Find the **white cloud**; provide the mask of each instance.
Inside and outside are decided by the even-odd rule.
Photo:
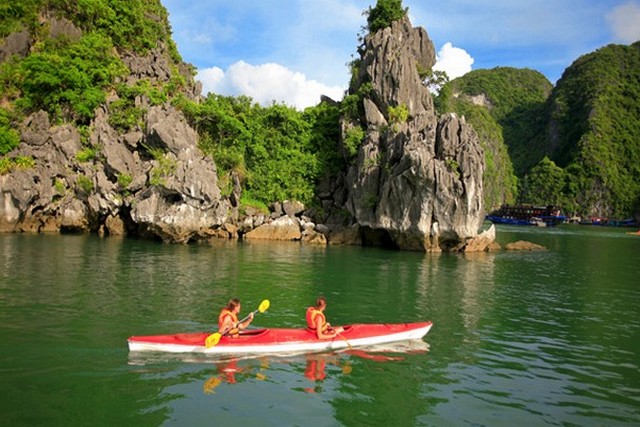
[[[629,2],[616,7],[608,14],[606,18],[616,38],[623,43],[631,43],[640,40],[640,4],[636,2]]]
[[[445,71],[450,80],[452,80],[465,74],[470,71],[471,71],[474,60],[464,49],[454,47],[451,42],[447,42],[441,48],[436,57],[436,63],[432,70]]]
[[[203,90],[204,94],[211,92],[217,93],[216,89],[225,76],[224,71],[218,67],[213,67],[199,70],[196,78],[202,82],[203,86]]]
[[[318,104],[322,95],[326,95],[335,100],[340,100],[344,93],[345,88],[334,86],[328,86],[314,80],[309,80],[304,74],[292,71],[281,65],[274,63],[270,63],[259,65],[252,65],[242,61],[238,61],[229,67],[226,72],[217,67],[204,69],[199,71],[197,77],[203,84],[203,92],[234,96],[246,95],[262,105],[269,105],[274,101],[301,109]]]

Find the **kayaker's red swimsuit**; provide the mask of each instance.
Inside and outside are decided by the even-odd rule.
[[[218,323],[219,329],[221,329],[225,323],[228,317],[230,317],[232,326],[238,324],[238,319],[236,314],[226,308],[225,308],[220,312]],[[237,336],[239,333],[239,329],[235,328],[228,331],[225,335]]]
[[[311,331],[316,331],[316,317],[321,315],[321,326],[322,324],[321,332],[325,332],[327,328],[326,318],[323,312],[319,310],[315,307],[312,306],[307,308],[306,317],[307,326]]]

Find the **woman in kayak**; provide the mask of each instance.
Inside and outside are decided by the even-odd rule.
[[[226,307],[221,310],[218,321],[219,329],[219,333],[224,336],[225,334],[232,337],[237,337],[240,331],[246,328],[252,321],[254,317],[253,311],[251,312],[246,320],[240,323],[238,321],[238,315],[241,309],[241,304],[238,298],[233,298],[228,303]]]
[[[333,338],[344,330],[342,327],[333,328],[326,320],[324,313],[324,311],[327,305],[325,296],[317,297],[316,306],[307,307],[306,316],[306,320],[308,329],[316,333],[318,339],[322,339]]]

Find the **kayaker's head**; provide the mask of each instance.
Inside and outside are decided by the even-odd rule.
[[[237,298],[233,298],[228,302],[227,309],[232,312],[239,313],[241,308],[241,304],[239,299]]]
[[[323,296],[319,296],[316,301],[316,308],[319,310],[324,310],[327,304],[326,302],[326,298]]]

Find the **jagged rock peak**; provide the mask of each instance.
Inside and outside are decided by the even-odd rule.
[[[433,103],[429,92],[422,82],[421,73],[432,68],[435,63],[435,49],[425,29],[421,27],[413,28],[407,15],[401,19],[393,22],[391,26],[366,36],[361,53],[361,61],[357,78],[352,83],[351,92],[355,93],[362,85],[369,82],[373,84],[372,99],[376,105],[387,117],[387,106],[406,105],[412,116],[426,112],[433,112]]]
[[[435,63],[435,49],[424,28],[412,28],[409,18],[405,16],[388,27],[366,36],[362,50],[357,77],[352,82],[351,93],[362,94],[362,117],[346,119],[343,132],[344,138],[352,127],[363,126],[366,130],[355,161],[348,170],[345,183],[348,193],[346,206],[362,230],[363,241],[370,244],[394,246],[401,249],[433,252],[443,250],[464,250],[467,241],[475,237],[483,220],[482,179],[484,168],[484,156],[476,133],[463,119],[451,114],[437,119],[430,92],[422,80]]]

